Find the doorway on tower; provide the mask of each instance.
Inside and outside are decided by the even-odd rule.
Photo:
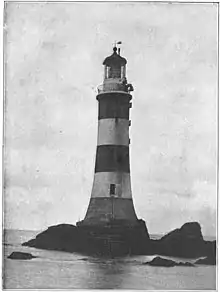
[[[115,196],[116,194],[116,185],[114,184],[110,184],[110,196]]]
[[[116,184],[110,184],[109,189],[109,196],[113,198],[121,198],[122,196],[122,188],[120,183]]]

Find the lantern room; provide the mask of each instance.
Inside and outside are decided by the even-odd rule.
[[[104,67],[104,80],[102,85],[98,86],[98,94],[104,93],[107,92],[117,92],[128,93],[133,90],[133,86],[132,85],[127,83],[126,74],[126,68],[127,60],[124,58],[120,56],[120,49],[115,46],[113,49],[113,54],[105,59],[103,63]]]
[[[120,49],[118,49],[116,48],[118,47],[114,47],[113,50],[113,54],[105,59],[103,63],[104,67],[104,79],[112,79],[110,78],[122,79],[126,77],[126,63],[127,63],[126,59],[120,56]],[[117,50],[118,50],[118,54],[117,51]]]

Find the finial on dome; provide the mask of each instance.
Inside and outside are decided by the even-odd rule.
[[[114,53],[118,52],[117,51],[117,47],[115,45],[113,48]]]

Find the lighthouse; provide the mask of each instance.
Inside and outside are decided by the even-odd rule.
[[[131,181],[130,156],[130,144],[129,129],[131,125],[130,112],[132,105],[132,97],[131,92],[134,90],[132,84],[127,83],[126,70],[127,60],[120,55],[120,49],[114,45],[112,54],[104,59],[103,63],[104,69],[104,77],[103,82],[98,88],[98,93],[96,97],[98,104],[98,132],[95,164],[93,184],[89,205],[84,220],[77,223],[77,226],[91,231],[99,239],[101,234],[106,238],[111,238],[107,245],[111,245],[116,241],[121,243],[126,242],[129,237],[135,236],[136,241],[140,233],[145,239],[149,237],[145,224],[143,220],[138,220],[134,207],[132,196]]]

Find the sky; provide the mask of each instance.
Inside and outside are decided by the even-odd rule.
[[[131,114],[130,143],[130,157],[133,200],[138,217],[145,220],[149,233],[156,234],[163,234],[190,221],[197,221],[201,224],[203,235],[215,235],[216,228],[217,114],[217,4],[157,3],[132,2],[126,3],[109,2],[26,3],[12,2],[5,6],[5,128],[4,183],[5,227],[16,229],[43,230],[49,226],[61,223],[73,224],[84,218],[91,194],[94,172],[98,119],[97,86],[103,82],[103,59],[112,53],[112,46],[115,40],[122,41],[121,53],[127,60],[127,79],[134,87]]]

